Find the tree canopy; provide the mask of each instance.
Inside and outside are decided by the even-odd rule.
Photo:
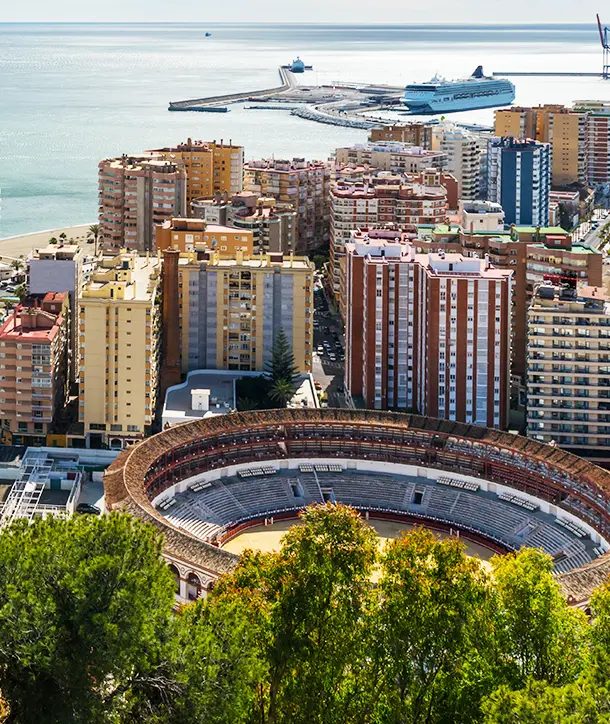
[[[245,552],[232,572],[221,578],[206,600],[175,608],[173,578],[161,557],[163,538],[156,530],[125,514],[17,522],[0,532],[0,722],[55,724],[70,722],[124,724],[514,724],[597,724],[610,721],[610,695],[607,682],[610,657],[610,585],[602,586],[591,599],[592,620],[568,606],[552,573],[552,560],[540,551],[525,549],[511,555],[493,557],[488,568],[466,554],[458,538],[442,539],[428,530],[415,529],[381,546],[376,534],[354,509],[329,503],[304,509],[299,523],[288,530],[278,553]]]
[[[283,381],[293,385],[298,372],[298,369],[295,364],[293,351],[289,341],[283,329],[280,329],[275,339],[271,352],[271,359],[265,369],[266,373],[271,379],[274,384]]]

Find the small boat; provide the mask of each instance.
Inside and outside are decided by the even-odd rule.
[[[205,32],[205,37],[209,37],[211,36],[211,32]]]

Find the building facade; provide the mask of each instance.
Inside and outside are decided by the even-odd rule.
[[[559,105],[545,105],[536,107],[513,107],[496,111],[494,128],[495,136],[528,139],[550,144],[552,160],[551,166],[553,186],[564,186],[574,184],[586,185],[587,181],[589,147],[588,126],[588,113],[572,109]]]
[[[160,260],[152,255],[140,256],[133,253],[123,253],[113,257],[103,257],[81,293],[79,331],[81,366],[79,397],[79,420],[84,426],[84,433],[88,447],[110,446],[119,448],[143,438],[153,422],[156,407],[160,348],[160,315],[158,293],[160,281]]]
[[[447,189],[440,184],[440,172],[432,170],[423,174],[423,183],[414,183],[407,177],[388,175],[375,176],[364,182],[355,184],[333,183],[330,194],[331,212],[330,261],[333,294],[338,298],[341,285],[341,266],[345,253],[345,244],[350,240],[352,232],[358,228],[383,226],[393,224],[404,230],[410,230],[415,235],[420,224],[435,224],[443,220],[447,213]]]
[[[512,138],[494,138],[489,141],[487,163],[487,194],[489,200],[500,204],[504,211],[506,224],[541,226],[548,226],[549,214],[549,194],[551,186],[551,153],[549,144]]]
[[[192,201],[196,198],[213,196],[216,192],[234,194],[241,192],[243,187],[244,150],[242,146],[233,145],[231,141],[227,144],[221,139],[220,143],[189,139],[185,143],[181,143],[174,147],[166,147],[148,152],[180,166],[186,171],[186,212],[190,215]]]
[[[285,257],[281,254],[249,256],[238,250],[232,258],[224,258],[216,252],[181,254],[177,264],[164,266],[163,286],[179,290],[178,298],[164,309],[164,327],[179,329],[181,369],[183,374],[195,369],[224,369],[262,372],[271,358],[273,343],[281,328],[291,342],[296,366],[300,372],[311,372],[313,335],[313,266],[306,257]],[[177,356],[175,350],[166,350],[166,357],[172,360]],[[174,280],[166,277],[166,269],[175,275]]]
[[[68,292],[55,293],[49,292],[43,295],[33,295],[16,307],[0,328],[0,405],[2,421],[2,440],[7,443],[23,445],[46,444],[46,435],[53,432],[55,419],[64,407],[68,390],[68,358],[70,305]]]
[[[445,153],[439,150],[426,149],[408,144],[395,141],[381,141],[374,143],[358,144],[348,147],[336,148],[335,153],[335,162],[340,165],[365,166],[395,173],[406,174],[415,174],[431,168],[439,169],[446,167],[447,157]]]
[[[70,302],[68,359],[70,382],[75,383],[78,378],[79,368],[79,361],[77,331],[79,312],[79,299],[83,276],[82,270],[83,258],[83,251],[78,245],[62,244],[49,244],[46,248],[34,250],[28,257],[28,290],[30,294],[43,295],[49,292],[68,292]]]
[[[290,206],[297,212],[297,238],[294,246],[296,252],[301,253],[320,247],[329,240],[329,223],[330,219],[329,196],[331,166],[329,162],[312,161],[308,162],[303,159],[283,160],[267,159],[250,161],[244,167],[244,189],[258,196],[275,198],[277,205]]]
[[[182,217],[186,215],[186,172],[181,166],[174,162],[148,156],[124,156],[116,159],[105,159],[98,164],[100,245],[103,249],[115,252],[121,249],[144,251],[151,251],[154,247],[156,227],[169,218],[175,216]]]
[[[538,286],[528,313],[527,429],[530,437],[548,443],[553,441],[560,446],[584,456],[590,456],[601,462],[610,460],[610,300],[598,287],[565,288],[548,283]]]
[[[432,149],[443,154],[444,158],[443,169],[454,176],[458,183],[458,194],[460,200],[474,200],[480,198],[481,188],[482,158],[489,134],[474,133],[450,123],[443,123],[433,128],[432,135]]]
[[[395,141],[421,147],[427,149],[432,148],[432,126],[424,123],[413,122],[405,124],[399,124],[377,128],[373,128],[369,133],[369,141],[375,143],[382,141]]]
[[[508,425],[510,372],[511,318],[511,271],[493,269],[486,260],[469,258],[456,254],[417,254],[411,245],[385,240],[366,238],[346,244],[346,388],[353,401],[361,400],[366,407],[378,409],[413,409],[422,414],[502,428]]]
[[[232,227],[210,224],[200,219],[188,218],[174,218],[167,221],[157,229],[155,249],[161,251],[170,248],[175,248],[182,252],[190,252],[198,250],[215,250],[225,256],[232,256],[238,250],[251,255],[253,248],[253,233],[249,230],[242,230]]]
[[[248,192],[242,192],[229,199],[227,195],[217,195],[212,198],[195,199],[191,205],[192,216],[204,219],[209,223],[232,226],[238,229],[248,230],[253,236],[254,249],[259,253],[274,252],[290,253],[294,251],[297,237],[297,213],[291,205],[282,206],[277,204],[274,198],[260,198],[255,194]]]
[[[610,183],[610,101],[575,101],[574,106],[575,110],[587,114],[587,132],[588,155],[587,161],[588,177],[588,183],[593,186]]]

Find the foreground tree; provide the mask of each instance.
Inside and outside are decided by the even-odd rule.
[[[151,528],[126,515],[114,514],[102,517],[80,516],[69,520],[49,519],[32,522],[18,521],[0,534],[0,688],[10,710],[7,722],[44,724],[74,722],[107,722],[129,707],[129,698],[136,689],[150,693],[150,687],[163,678],[159,672],[163,659],[163,648],[170,625],[173,583],[168,569],[161,559],[161,536]]]
[[[279,405],[280,407],[285,408],[293,396],[294,394],[294,388],[292,383],[286,380],[280,379],[274,383],[269,392],[269,396],[271,400]]]
[[[481,664],[480,633],[487,628],[484,618],[488,579],[478,561],[465,555],[464,547],[458,539],[440,539],[428,530],[418,529],[388,543],[382,560],[381,593],[379,627],[385,672],[381,705],[383,722],[475,721],[478,707],[479,690],[485,669]],[[476,687],[473,695],[467,694],[468,687]]]
[[[493,638],[499,655],[497,662],[502,671],[502,678],[514,688],[523,688],[529,678],[546,681],[551,684],[560,685],[574,680],[580,672],[583,660],[586,631],[586,618],[581,611],[569,608],[558,583],[553,576],[553,563],[550,556],[537,549],[524,548],[519,553],[493,557],[492,562],[494,587],[495,627]]]
[[[302,525],[291,528],[285,536],[281,551],[276,554],[245,554],[235,572],[220,583],[213,596],[236,597],[247,600],[267,673],[259,688],[255,721],[266,723],[317,724],[342,724],[355,720],[353,711],[361,706],[363,700],[357,693],[363,689],[363,663],[367,640],[367,609],[372,589],[370,582],[376,555],[377,537],[353,509],[327,504],[308,508],[301,515]]]
[[[98,247],[98,243],[100,232],[100,224],[91,224],[88,229],[88,233],[92,235],[94,240],[94,255],[97,256]]]

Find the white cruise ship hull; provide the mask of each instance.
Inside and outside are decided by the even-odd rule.
[[[505,92],[500,94],[487,96],[482,96],[459,99],[441,97],[421,98],[413,98],[403,97],[402,102],[407,108],[410,114],[417,115],[430,115],[505,106],[510,105],[514,99],[514,93],[509,92]]]

